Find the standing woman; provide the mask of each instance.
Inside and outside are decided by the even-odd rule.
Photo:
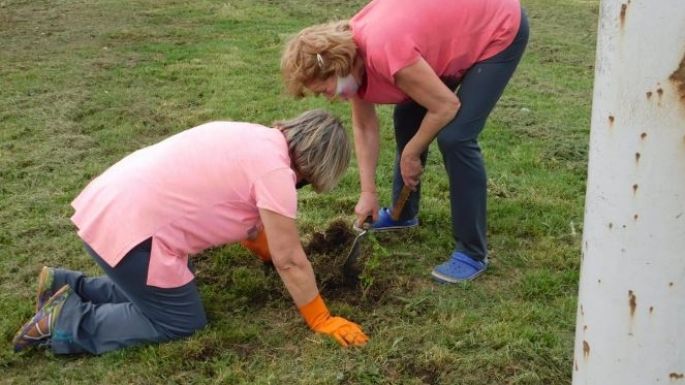
[[[299,98],[307,92],[332,98],[340,97],[351,101],[354,138],[360,176],[361,192],[355,211],[359,224],[370,215],[374,220],[373,228],[380,230],[401,229],[418,225],[420,180],[430,143],[437,138],[449,180],[452,226],[456,247],[447,261],[433,269],[432,276],[441,282],[452,283],[475,278],[487,268],[486,219],[486,174],[478,139],[486,120],[502,93],[524,52],[528,38],[528,22],[518,0],[373,0],[350,20],[313,26],[303,30],[287,43],[281,62],[282,71],[288,91]],[[397,148],[394,168],[393,201],[397,199],[404,184],[414,190],[398,221],[391,220],[389,209],[379,207],[375,178],[379,149],[379,128],[375,104],[394,104],[394,128]]]
[[[21,328],[13,340],[15,352],[36,345],[49,345],[56,354],[87,352],[97,354],[137,344],[168,341],[190,335],[207,324],[206,317],[193,274],[188,265],[189,256],[211,247],[241,241],[264,257],[267,239],[271,259],[300,312],[312,330],[332,336],[342,345],[362,345],[368,340],[358,325],[339,317],[331,316],[318,292],[312,267],[303,251],[295,222],[297,207],[297,187],[310,183],[317,192],[325,192],[334,187],[347,168],[351,152],[345,130],[337,119],[324,110],[308,111],[294,119],[275,123],[275,129],[255,124],[236,122],[212,122],[189,129],[125,157],[91,182],[72,203],[75,213],[72,218],[87,251],[107,275],[88,278],[81,272],[44,267],[39,277],[36,315]]]

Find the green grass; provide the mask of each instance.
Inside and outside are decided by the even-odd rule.
[[[0,290],[1,382],[11,384],[65,383],[188,384],[570,384],[573,342],[598,0],[526,0],[532,36],[526,56],[489,121],[481,141],[489,172],[489,231],[492,265],[488,273],[474,282],[455,286],[436,286],[429,277],[430,269],[452,251],[446,180],[438,150],[432,149],[425,177],[421,227],[404,235],[377,235],[376,279],[368,287],[369,295],[352,303],[344,298],[328,300],[331,310],[361,323],[372,339],[363,349],[344,349],[308,331],[274,273],[262,269],[256,260],[234,245],[208,251],[198,257],[198,278],[211,325],[189,339],[160,345],[137,347],[100,356],[57,357],[43,351],[14,355],[9,344],[14,332],[32,313],[35,279],[42,264],[99,273],[84,251],[70,221],[70,202],[90,179],[130,152],[182,130],[210,120],[240,120],[266,124],[313,107],[329,108],[350,124],[348,106],[319,99],[292,100],[284,94],[277,66],[284,37],[310,24],[351,16],[364,1],[182,1],[176,0],[96,1],[2,0],[0,6]],[[300,196],[302,237],[323,229],[336,217],[351,220],[358,186],[354,164],[334,193],[319,196],[306,189]],[[378,180],[383,201],[388,203],[393,143],[389,106],[380,109],[383,142]]]

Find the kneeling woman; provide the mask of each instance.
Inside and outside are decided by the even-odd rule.
[[[267,239],[274,265],[305,320],[312,330],[330,335],[342,345],[362,345],[368,340],[358,325],[339,317],[332,317],[318,293],[313,270],[302,248],[296,225],[297,196],[296,187],[310,183],[316,192],[325,192],[335,186],[349,164],[350,146],[344,129],[338,120],[323,110],[308,111],[294,119],[276,123],[275,129],[255,124],[234,122],[211,122],[179,133],[161,142],[130,154],[93,180],[72,203],[75,213],[72,218],[87,251],[107,275],[87,278],[83,273],[44,267],[39,277],[36,314],[14,337],[15,352],[33,345],[49,345],[56,354],[87,352],[97,354],[137,344],[167,341],[188,336],[205,326],[207,321],[194,277],[188,266],[188,257],[210,247],[237,242],[255,246],[254,242],[244,243],[248,238]]]

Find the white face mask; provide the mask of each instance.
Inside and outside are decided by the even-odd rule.
[[[345,98],[350,98],[354,96],[358,92],[359,85],[351,73],[344,77],[337,77],[336,91],[335,92],[336,96],[341,96]]]

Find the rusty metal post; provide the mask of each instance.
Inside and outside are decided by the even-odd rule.
[[[681,0],[601,0],[591,127],[588,175],[573,371],[573,384],[608,385],[685,384],[685,3]]]

